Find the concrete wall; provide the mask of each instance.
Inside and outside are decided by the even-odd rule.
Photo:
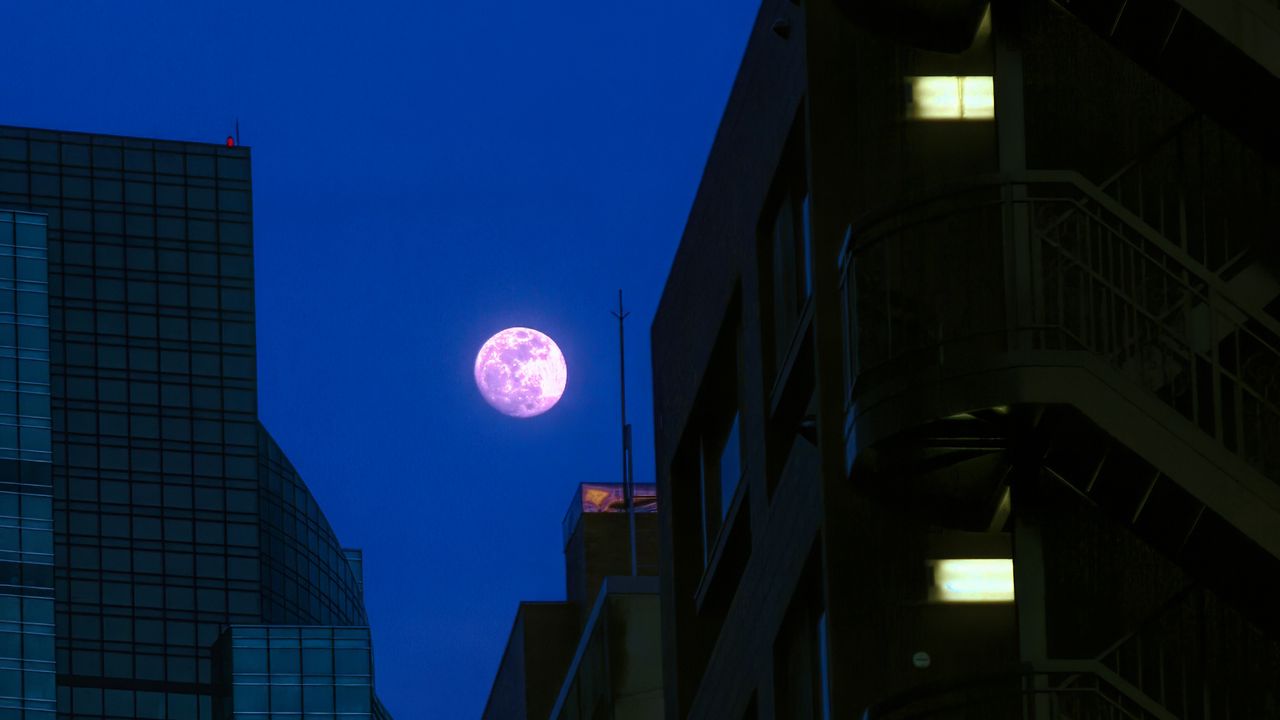
[[[759,282],[757,275],[758,224],[787,139],[796,120],[804,90],[803,23],[800,8],[788,0],[764,0],[754,25],[744,59],[721,124],[651,331],[655,413],[655,449],[660,501],[665,689],[668,718],[688,717],[705,673],[708,683],[699,695],[697,716],[740,717],[759,678],[769,676],[769,647],[815,530],[816,496],[791,494],[796,508],[784,519],[770,510],[766,486],[765,421],[767,381],[764,377]],[[742,363],[738,366],[744,472],[742,504],[725,534],[739,550],[725,555],[751,559],[754,569],[741,579],[728,570],[707,588],[700,606],[697,597],[703,580],[702,539],[700,535],[696,439],[704,421],[697,400],[710,375],[736,372],[734,368],[712,367],[712,353],[729,317],[734,317],[729,333],[741,333]],[[787,38],[772,30],[776,20],[790,26]],[[812,477],[795,481],[816,490]],[[728,557],[724,567],[741,564]],[[796,543],[795,534],[811,539]]]
[[[577,645],[578,627],[577,608],[569,602],[521,602],[483,714],[483,720],[545,720],[551,709]]]
[[[582,513],[565,550],[566,576],[566,598],[579,607],[580,627],[590,612],[604,578],[611,575],[630,575],[629,532],[627,517],[624,513]],[[652,513],[636,514],[637,556],[638,575],[646,576],[656,575],[658,571],[658,516]]]

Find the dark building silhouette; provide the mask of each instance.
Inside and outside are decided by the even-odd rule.
[[[521,602],[482,717],[486,720],[575,720],[589,718],[645,719],[662,717],[662,668],[657,570],[658,546],[655,486],[636,485],[636,576],[631,574],[630,532],[620,484],[583,484],[576,489],[563,522],[567,599],[561,602]]]
[[[668,718],[1278,718],[1280,711],[1280,175],[1274,108],[1280,100],[1280,7],[1251,0],[763,1],[652,327],[666,713]]]
[[[303,481],[257,418],[250,161],[248,148],[0,127],[0,538],[0,623],[0,718],[182,718],[389,717],[375,698],[359,551],[344,550]]]

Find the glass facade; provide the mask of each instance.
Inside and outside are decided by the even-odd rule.
[[[55,684],[52,499],[50,485],[51,432],[50,428],[49,331],[46,219],[41,215],[0,210],[0,718],[52,719],[55,715]]]
[[[213,718],[213,646],[228,625],[286,624],[366,625],[360,590],[340,544],[298,474],[258,422],[249,150],[243,147],[124,138],[0,127],[0,233],[0,383],[0,485],[4,526],[0,549],[20,565],[0,593],[52,588],[53,613],[48,613],[49,594],[21,598],[18,616],[4,603],[0,632],[33,637],[47,638],[55,625],[57,718]],[[37,663],[13,664],[10,638],[0,649],[0,720],[26,699],[29,717],[47,689]],[[23,679],[16,687],[7,671],[19,668]]]
[[[347,562],[354,576],[356,592],[363,603],[363,550],[352,548],[344,548],[343,552],[346,557]]]
[[[359,581],[343,549],[315,500],[288,459],[264,428],[260,428],[260,532],[264,623],[276,624],[367,625]]]
[[[230,627],[219,642],[218,653],[221,685],[231,691],[218,699],[216,716],[221,720],[282,720],[288,718],[326,718],[347,720],[374,719],[377,702],[373,692],[371,643],[368,628],[305,626]]]
[[[0,394],[0,459],[48,462],[51,457],[50,419],[48,263],[46,220],[42,215],[0,210]]]

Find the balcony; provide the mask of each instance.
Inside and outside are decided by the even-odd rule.
[[[850,472],[861,451],[913,428],[1018,406],[1072,407],[1109,435],[1280,558],[1280,473],[1280,413],[1280,322],[1236,299],[1227,283],[1112,197],[1072,171],[1032,171],[1016,176],[984,176],[925,194],[862,220],[850,228],[841,266],[846,326],[846,455]]]

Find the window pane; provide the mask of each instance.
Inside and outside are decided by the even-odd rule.
[[[267,673],[267,662],[266,651],[261,649],[237,649],[235,653],[235,672],[240,673]]]
[[[719,477],[720,491],[720,512],[722,520],[727,513],[742,474],[741,461],[741,453],[739,435],[739,416],[735,414],[721,452]]]
[[[270,690],[270,708],[273,713],[297,713],[301,711],[302,699],[301,686],[273,684]]]
[[[371,711],[371,694],[368,686],[339,686],[335,688],[336,694],[336,710],[340,713],[367,712]]]
[[[699,453],[699,468],[700,498],[703,562],[704,567],[708,564],[716,530],[715,521],[720,514],[712,507],[713,500],[716,496],[711,475],[711,463],[708,457],[708,450],[704,444]]]
[[[264,712],[268,710],[268,702],[267,685],[236,685],[234,696],[234,707],[237,712]]]
[[[272,674],[298,674],[300,670],[299,662],[300,658],[298,650],[291,648],[272,648],[270,652],[270,670]]]
[[[810,197],[807,193],[802,200],[802,234],[800,239],[801,249],[801,258],[802,266],[800,270],[803,280],[803,297],[808,298],[812,293],[812,271],[810,265],[811,250]]]
[[[338,649],[334,652],[335,666],[335,673],[341,675],[367,675],[370,671],[368,653],[363,651]]]
[[[334,711],[333,687],[328,685],[321,686],[304,686],[303,691],[303,709],[308,712],[330,712]]]
[[[774,309],[776,330],[780,344],[784,344],[788,340],[793,318],[799,312],[793,301],[798,294],[795,285],[799,260],[796,256],[796,239],[794,233],[795,223],[791,196],[787,195],[779,208],[774,225],[774,242],[772,279],[774,284]]]
[[[313,675],[329,675],[333,673],[333,664],[330,650],[321,648],[309,649],[302,649],[302,668],[304,674]]]

